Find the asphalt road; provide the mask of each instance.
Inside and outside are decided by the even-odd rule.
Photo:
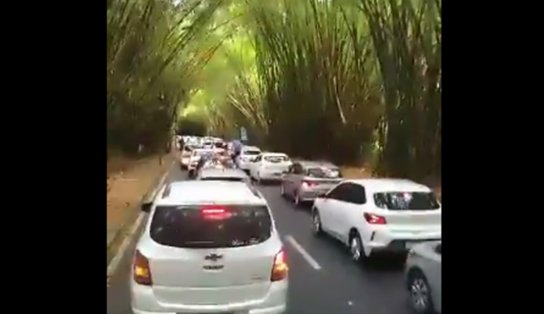
[[[405,314],[410,312],[406,306],[407,293],[404,291],[402,266],[396,261],[383,260],[370,269],[353,264],[344,246],[329,238],[314,238],[311,232],[311,219],[309,210],[295,209],[292,203],[281,197],[277,185],[258,186],[272,209],[279,230],[283,237],[289,260],[290,272],[289,302],[287,314]],[[133,243],[127,251],[117,271],[110,280],[108,289],[107,314],[131,314],[128,287],[131,257],[134,247]],[[168,175],[167,181],[184,180],[186,176],[175,163]],[[290,235],[318,265],[310,263],[292,242],[284,240]]]

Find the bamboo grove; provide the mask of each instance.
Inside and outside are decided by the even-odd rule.
[[[377,173],[382,175],[421,178],[441,175],[441,0],[287,0],[265,1],[254,0],[224,1],[198,1],[189,15],[191,1],[183,1],[176,8],[170,1],[148,0],[139,5],[140,19],[147,19],[147,23],[123,21],[120,3],[132,3],[138,0],[116,1],[117,8],[108,28],[108,65],[108,126],[112,135],[119,130],[118,123],[134,134],[153,124],[158,140],[165,134],[157,131],[159,118],[166,131],[175,121],[179,107],[195,105],[205,108],[209,129],[216,133],[233,134],[240,125],[248,128],[252,140],[269,149],[284,151],[294,156],[313,158],[327,158],[340,163],[358,162],[362,159],[373,159]],[[210,40],[213,32],[220,31],[218,16],[232,26],[229,35]],[[212,84],[224,88],[220,94],[207,87],[218,71],[217,64],[224,64],[222,80]],[[133,45],[143,47],[135,57],[137,68],[125,60],[127,52]],[[206,101],[195,102],[191,90],[207,93]],[[154,12],[145,15],[146,2],[155,6]],[[128,117],[138,117],[141,130],[134,126]],[[167,98],[158,102],[157,93]],[[148,37],[143,40],[138,37],[147,32]],[[159,3],[169,9],[158,8]]]

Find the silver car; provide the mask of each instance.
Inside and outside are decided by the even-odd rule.
[[[434,241],[430,242],[426,242],[416,245],[409,251],[406,263],[406,285],[410,295],[410,305],[414,312],[420,314],[441,313],[441,241]]]
[[[202,168],[199,172],[197,179],[207,181],[223,181],[240,182],[244,182],[251,185],[251,181],[249,177],[243,170],[235,168]]]
[[[242,182],[198,181],[172,182],[160,191],[152,204],[145,204],[141,209],[150,213],[150,217],[135,249],[130,281],[130,295],[132,311],[136,314],[213,313],[281,314],[285,312],[288,286],[288,269],[285,252],[271,212],[264,198]]]
[[[292,198],[297,206],[304,202],[314,201],[316,197],[327,192],[342,180],[340,171],[338,167],[331,163],[327,162],[301,161],[296,161],[290,166],[288,171],[282,177],[280,188],[281,196]]]

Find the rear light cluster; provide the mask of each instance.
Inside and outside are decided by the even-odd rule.
[[[148,259],[138,250],[136,250],[133,263],[133,271],[134,281],[138,284],[142,285],[151,286],[152,282],[151,272]]]
[[[272,282],[277,281],[283,280],[283,279],[287,278],[288,273],[288,269],[287,258],[285,251],[283,249],[275,255],[271,276],[271,280]]]
[[[303,187],[308,188],[314,187],[318,185],[318,182],[314,181],[303,181],[302,183]]]
[[[385,217],[370,213],[364,213],[364,217],[366,221],[370,224],[383,225],[387,223]]]

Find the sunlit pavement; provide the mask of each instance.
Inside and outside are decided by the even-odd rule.
[[[271,206],[279,230],[282,235],[289,258],[290,266],[290,280],[288,314],[405,314],[409,312],[406,306],[406,298],[407,294],[404,290],[402,268],[397,261],[393,262],[384,261],[369,269],[353,264],[344,246],[328,238],[314,238],[311,232],[311,217],[308,209],[295,209],[291,202],[281,197],[277,186],[273,185],[258,186]],[[131,245],[127,251],[117,271],[109,281],[107,308],[109,314],[131,314],[128,286],[130,267],[130,257],[135,246]],[[168,181],[184,180],[187,176],[175,164],[168,176]]]

